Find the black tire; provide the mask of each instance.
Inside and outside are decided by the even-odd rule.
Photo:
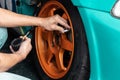
[[[87,43],[86,35],[85,33],[83,24],[79,13],[76,7],[74,6],[73,5],[70,0],[58,0],[58,2],[60,2],[66,9],[69,14],[70,17],[72,22],[74,33],[74,56],[71,67],[70,68],[67,74],[63,77],[57,80],[89,80],[90,70],[90,66],[89,53]],[[36,61],[37,70],[41,78],[41,80],[54,80],[51,78],[47,75],[45,73],[39,63],[38,58],[37,60],[37,55],[35,55],[35,63]]]

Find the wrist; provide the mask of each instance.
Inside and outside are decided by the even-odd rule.
[[[20,52],[16,52],[12,54],[16,55],[15,56],[17,61],[20,62],[26,58],[22,56]]]
[[[36,22],[36,26],[44,27],[43,26],[44,19],[42,18],[37,17]]]

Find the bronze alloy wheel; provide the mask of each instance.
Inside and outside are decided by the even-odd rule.
[[[35,47],[33,47],[35,49],[35,53],[37,53],[38,54],[34,54],[34,58],[37,70],[40,77],[40,80],[80,80],[89,80],[90,70],[90,65],[89,52],[86,34],[86,31],[85,31],[82,19],[77,7],[72,4],[71,0],[50,0],[46,1],[42,0],[44,4],[43,6],[39,8],[38,12],[36,12],[37,16],[40,17],[47,17],[52,16],[57,14],[66,19],[68,23],[71,27],[71,30],[68,32],[63,34],[57,31],[48,31],[38,26],[35,30],[35,40],[31,41],[35,43]],[[59,24],[58,24],[59,26],[64,27]],[[32,45],[34,46],[34,44]]]
[[[44,5],[38,14],[38,17],[47,17],[52,16],[56,14],[58,14],[62,17],[67,20],[69,25],[71,26],[71,30],[68,32],[63,34],[57,31],[48,31],[38,26],[35,30],[35,41],[37,54],[39,61],[40,64],[44,72],[50,77],[54,79],[58,79],[63,77],[69,70],[71,66],[73,58],[74,52],[74,35],[72,23],[70,18],[68,14],[66,9],[65,9],[63,5],[56,1],[51,1],[47,2],[45,6]],[[61,27],[63,27],[62,25]]]

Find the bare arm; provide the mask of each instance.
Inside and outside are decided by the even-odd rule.
[[[57,30],[63,33],[64,33],[64,29],[56,24],[58,24],[58,23],[62,25],[67,28],[70,28],[68,24],[67,25],[67,21],[62,18],[58,15],[53,16],[45,18],[41,18],[29,16],[25,15],[17,14],[13,12],[0,8],[0,26],[9,27],[24,26],[39,26],[44,28],[48,30]],[[30,43],[31,41],[27,38],[25,42],[23,42],[23,43],[18,51],[16,52],[13,51],[13,54],[8,54],[0,53],[0,71],[5,71],[7,70],[19,62],[26,58],[26,57],[29,53],[32,47]]]
[[[10,53],[12,54],[4,53],[0,53],[0,72],[6,71],[21,61],[21,58],[16,54],[14,54]]]
[[[67,28],[70,28],[68,24],[67,25],[67,21],[58,15],[53,16],[45,18],[35,17],[24,15],[15,13],[4,9],[0,8],[0,26],[9,27],[24,26],[39,26],[44,28],[48,30],[57,30],[61,32],[64,32],[64,29],[56,24],[58,24],[58,23],[62,25]]]
[[[13,53],[8,53],[10,54],[6,53],[0,53],[0,72],[6,71],[18,63],[25,59],[27,55],[28,55],[32,48],[31,43],[31,39],[30,38],[26,38],[26,39],[21,45],[20,49],[16,52],[13,51],[11,47],[11,49]]]
[[[32,25],[30,26],[34,25],[37,26],[41,24],[42,20],[41,18],[38,18],[30,16],[18,14],[11,11],[0,8],[0,26],[10,27],[23,26],[28,26]]]

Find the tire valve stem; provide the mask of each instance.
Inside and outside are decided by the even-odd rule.
[[[65,29],[64,32],[65,33],[71,30],[68,29]]]

